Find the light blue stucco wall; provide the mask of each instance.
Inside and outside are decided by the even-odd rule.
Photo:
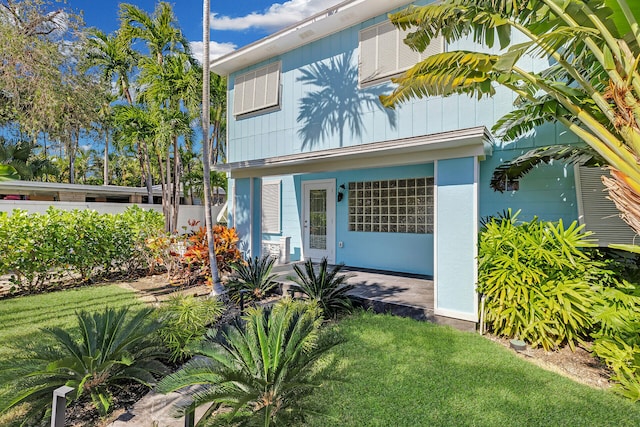
[[[386,233],[378,232],[357,232],[348,230],[348,189],[342,201],[336,203],[336,262],[359,267],[429,275],[433,275],[433,234]],[[302,246],[301,225],[302,199],[302,183],[311,180],[336,179],[336,194],[340,191],[339,186],[343,183],[347,188],[349,182],[426,177],[433,177],[433,163],[422,165],[369,169],[289,176],[269,177],[264,180],[282,180],[282,234],[262,234],[263,240],[277,240],[284,236],[291,237],[290,257],[292,261],[301,260]],[[339,248],[339,242],[343,242],[343,247]]]
[[[462,158],[437,161],[436,174],[436,242],[437,259],[436,288],[436,315],[444,310],[476,317],[476,301],[475,284],[476,280],[477,190],[475,182],[475,158]]]

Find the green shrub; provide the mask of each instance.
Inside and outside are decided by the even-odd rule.
[[[166,393],[186,388],[185,393],[191,396],[196,406],[211,404],[203,417],[214,422],[224,418],[232,425],[290,425],[294,421],[301,421],[307,412],[308,401],[303,398],[320,385],[326,371],[319,366],[322,357],[335,343],[318,339],[322,320],[318,305],[288,300],[277,304],[271,308],[250,308],[244,319],[246,323],[225,329],[212,340],[203,342],[195,353],[202,357],[193,358],[179,371],[164,378],[158,385],[158,391]],[[213,412],[220,405],[224,405],[232,411]],[[193,385],[205,385],[201,389],[187,388]],[[178,407],[182,412],[186,407]]]
[[[162,304],[158,312],[158,317],[162,326],[159,331],[160,336],[171,353],[171,361],[175,362],[186,358],[191,355],[190,347],[199,342],[204,336],[208,326],[214,323],[223,313],[224,305],[220,300],[212,298],[199,298],[189,295],[175,294]]]
[[[489,221],[479,240],[479,270],[478,291],[486,297],[485,309],[486,321],[495,334],[523,339],[535,346],[539,345],[548,350],[566,343],[572,348],[589,334],[594,323],[593,314],[594,307],[603,305],[601,280],[609,274],[603,263],[591,260],[581,249],[593,246],[588,234],[575,221],[566,229],[561,220],[557,223],[539,221],[535,219],[529,222],[517,223],[517,214]]]
[[[247,291],[245,297],[247,301],[258,300],[265,298],[270,293],[279,285],[275,280],[277,274],[270,274],[276,259],[270,256],[250,258],[247,262],[239,262],[232,265],[233,274],[230,278],[229,282],[225,285],[229,293],[229,297],[236,302],[240,302],[240,292]]]
[[[99,214],[91,210],[65,211],[50,207],[45,214],[30,214],[25,211],[16,210],[10,215],[0,215],[0,240],[4,244],[3,251],[0,255],[0,275],[9,274],[16,290],[25,293],[41,291],[49,281],[57,279],[66,274],[77,274],[81,280],[90,280],[95,274],[109,273],[115,271],[129,271],[143,267],[148,262],[149,256],[145,241],[149,236],[161,234],[163,227],[162,214],[152,211],[146,211],[134,206],[121,215]]]
[[[150,386],[155,383],[154,374],[166,374],[166,368],[159,360],[165,355],[164,348],[158,345],[156,333],[159,325],[149,320],[150,308],[130,314],[128,309],[107,309],[102,312],[93,313],[81,312],[77,314],[79,339],[66,330],[60,328],[42,329],[45,334],[54,338],[55,346],[47,347],[41,343],[30,351],[29,355],[23,358],[3,361],[1,368],[6,377],[14,378],[3,390],[0,400],[0,415],[23,403],[28,403],[30,408],[24,421],[40,421],[45,417],[51,405],[52,391],[64,384],[76,390],[71,396],[72,401],[88,395],[96,409],[103,415],[109,412],[112,401],[111,389],[131,381]]]
[[[304,270],[298,265],[294,265],[294,271],[298,277],[287,277],[296,283],[291,288],[302,293],[309,299],[317,303],[323,311],[325,318],[333,317],[342,312],[351,310],[352,306],[351,300],[347,294],[350,290],[354,288],[354,285],[346,283],[349,276],[338,274],[344,266],[343,264],[337,265],[329,271],[327,258],[323,258],[317,268],[314,267],[313,262],[309,259],[304,265]]]

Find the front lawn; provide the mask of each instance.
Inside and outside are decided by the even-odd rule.
[[[606,391],[593,389],[537,367],[518,357],[510,350],[475,334],[461,332],[445,327],[398,317],[359,313],[340,322],[336,328],[345,341],[333,350],[340,380],[329,384],[314,393],[313,400],[326,415],[309,420],[312,426],[340,425],[345,426],[506,426],[640,426],[640,406]]]
[[[91,286],[31,296],[27,296],[4,300],[0,300],[0,359],[4,360],[16,355],[14,348],[23,348],[29,344],[41,340],[43,336],[40,332],[41,327],[69,327],[77,323],[75,315],[76,311],[84,310],[89,311],[98,311],[108,306],[114,308],[129,306],[138,306],[143,307],[143,303],[137,298],[135,292],[113,285],[106,286]],[[0,377],[0,385],[5,382]]]

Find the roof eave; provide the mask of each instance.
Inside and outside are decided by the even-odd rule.
[[[405,6],[411,3],[411,0],[347,0],[308,18],[281,30],[271,35],[214,60],[210,61],[210,69],[217,74],[227,76],[236,71],[292,50],[331,34],[335,33],[399,7]]]

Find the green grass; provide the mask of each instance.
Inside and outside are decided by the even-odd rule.
[[[312,399],[325,416],[317,416],[308,421],[311,426],[510,426],[640,426],[640,404],[634,404],[608,391],[593,389],[537,367],[518,357],[510,350],[475,334],[460,332],[447,327],[395,317],[359,313],[340,322],[336,328],[345,341],[333,350],[337,367],[336,375],[340,380],[329,383],[314,393]]]
[[[80,310],[97,311],[109,306],[114,308],[126,306],[143,306],[142,302],[136,298],[135,292],[113,285],[105,286],[91,286],[31,296],[18,297],[13,299],[0,300],[0,361],[16,355],[16,350],[43,339],[40,329],[47,327],[66,327],[75,326],[76,322],[75,312]],[[5,383],[0,376],[0,384]]]

